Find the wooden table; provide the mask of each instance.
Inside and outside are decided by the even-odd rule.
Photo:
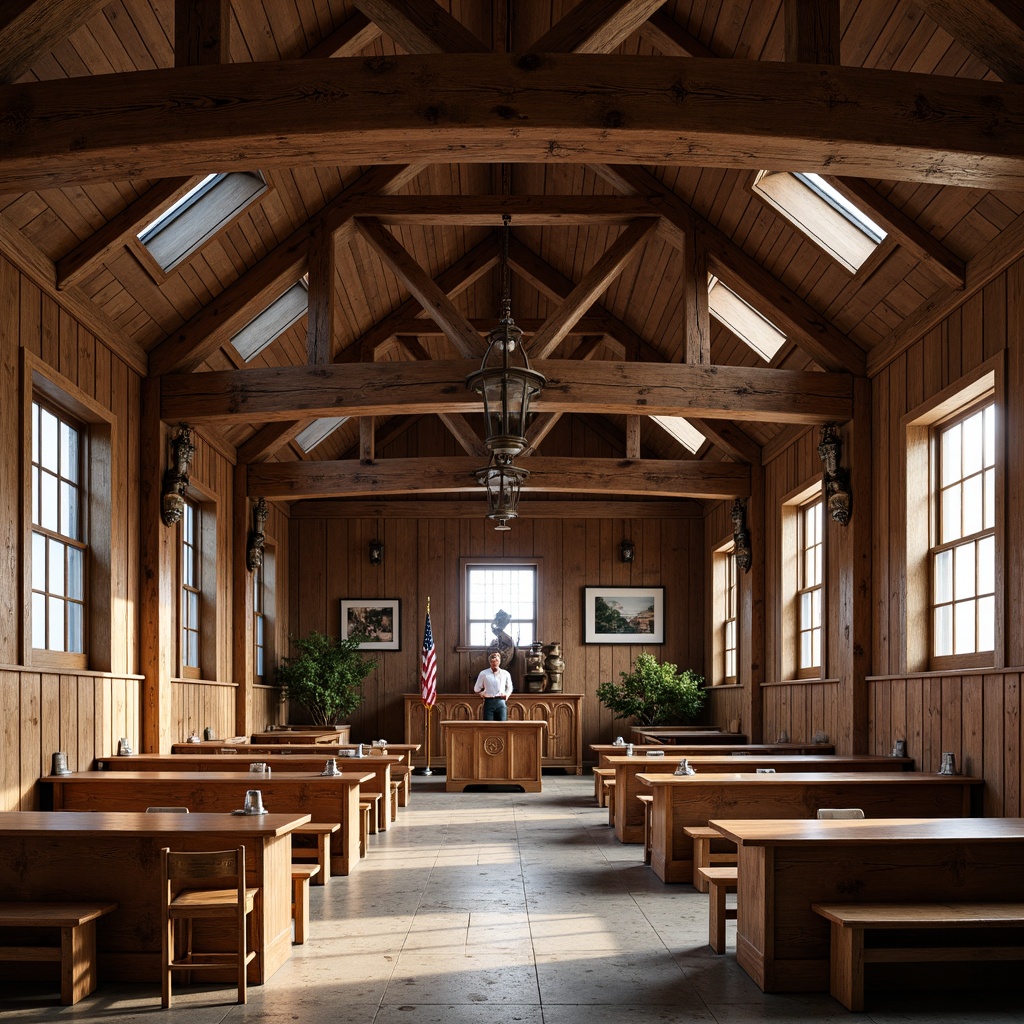
[[[673,743],[677,742],[690,745],[725,743],[745,744],[748,738],[746,734],[711,728],[679,727],[648,727],[634,726],[631,731],[634,736],[649,743]]]
[[[339,822],[338,842],[331,842],[331,875],[346,875],[360,862],[359,807],[359,786],[373,777],[371,772],[347,771],[331,778],[311,773],[274,772],[270,777],[263,775],[256,780],[242,772],[132,771],[89,771],[60,776],[46,776],[40,781],[52,790],[54,810],[105,810],[144,811],[147,806],[187,806],[191,811],[228,812],[242,807],[247,789],[260,789],[265,808],[276,813],[305,813],[315,822]]]
[[[959,901],[1024,901],[1024,819],[986,818],[929,819],[913,817],[882,820],[736,820],[715,817],[710,824],[738,845],[737,961],[764,991],[829,991],[830,923],[810,909],[814,902]],[[959,965],[945,964],[943,970],[959,970]]]
[[[755,756],[778,755],[828,755],[835,753],[834,744],[672,744],[653,743],[649,744],[634,744],[634,754],[646,753],[652,750],[660,750],[667,756],[737,756],[737,769],[747,763],[738,759],[747,755]],[[624,745],[608,744],[591,744],[590,748],[598,757],[597,767],[607,767],[607,756],[624,756]]]
[[[256,757],[244,754],[210,754],[199,756],[141,754],[128,757],[115,756],[95,759],[95,767],[102,771],[136,771],[249,772],[249,766],[255,759],[271,767],[271,779],[277,772],[321,773],[331,753],[309,752],[304,753],[283,753],[262,754]],[[391,769],[403,761],[400,755],[378,755],[360,758],[337,758],[337,768],[342,771],[355,771],[372,774],[371,778],[360,786],[360,792],[374,792],[382,794],[377,803],[377,831],[386,831],[390,822]],[[251,788],[260,788],[265,775],[254,773],[249,776]]]
[[[289,728],[285,727],[252,734],[249,741],[253,743],[297,745],[322,744],[331,745],[349,742],[350,726],[346,724],[330,728]]]
[[[711,818],[813,818],[820,807],[861,807],[867,816],[889,818],[923,813],[937,817],[969,817],[972,809],[971,791],[977,792],[979,804],[983,779],[912,772],[849,772],[841,773],[708,773],[689,776],[641,773],[638,778],[653,794],[651,867],[664,882],[693,882],[692,840],[683,831],[688,826],[706,826]]]
[[[526,792],[540,792],[542,787],[542,742],[547,723],[543,721],[445,721],[441,723],[446,753],[446,791],[462,791],[470,784],[513,784],[521,786]]]
[[[685,758],[698,774],[731,772],[735,770],[737,760],[741,760],[744,773],[755,772],[757,768],[772,768],[776,773],[812,772],[871,772],[912,771],[914,764],[912,757],[897,758],[875,755],[810,755],[746,757],[739,759],[728,756],[705,756],[698,755]],[[614,826],[616,836],[622,843],[641,843],[644,839],[644,809],[637,796],[651,791],[639,779],[639,774],[673,772],[683,757],[666,755],[661,757],[644,754],[631,756],[608,756],[608,766],[615,770]]]
[[[153,982],[158,1000],[161,975],[160,893],[161,883],[160,848],[193,851],[246,847],[247,882],[263,891],[255,904],[256,957],[247,970],[249,983],[262,984],[289,958],[292,946],[291,899],[291,830],[309,821],[309,814],[279,813],[245,817],[221,813],[155,814],[125,812],[15,811],[0,813],[0,891],[22,900],[67,900],[98,899],[116,901],[119,909],[97,921],[100,987],[106,979]],[[27,964],[4,966],[0,977],[26,977]]]

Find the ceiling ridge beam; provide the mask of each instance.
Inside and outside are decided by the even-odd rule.
[[[19,192],[113,180],[197,174],[216,164],[220,169],[291,166],[299,156],[342,166],[459,160],[463,162],[602,162],[756,169],[797,166],[807,171],[1007,190],[1024,189],[1024,89],[1017,85],[885,70],[754,61],[614,55],[544,54],[530,60],[485,53],[461,55],[453,68],[449,53],[390,57],[382,62],[347,58],[167,68],[0,86],[0,190]],[[174,95],[202,96],[202,104],[167,102]]]
[[[565,52],[598,54],[611,52],[636,31],[664,4],[666,0],[582,0],[529,48],[532,52],[541,53]]]
[[[476,53],[489,51],[481,41],[467,28],[433,0],[354,0],[355,6],[371,19],[391,38],[411,54],[446,53]]]
[[[247,494],[274,500],[295,500],[312,497],[479,492],[481,486],[475,476],[480,461],[472,455],[437,458],[404,458],[376,460],[371,465],[359,460],[253,464],[247,467]],[[530,461],[530,473],[521,486],[523,493],[542,492],[641,495],[648,497],[722,499],[750,496],[750,467],[739,463],[665,460],[594,459],[534,456]]]
[[[655,519],[678,518],[702,520],[705,514],[701,501],[690,499],[630,499],[598,498],[592,500],[579,497],[571,501],[555,499],[534,499],[518,506],[518,519]],[[290,507],[289,518],[352,518],[427,519],[434,518],[479,520],[481,513],[480,500],[439,500],[375,501],[371,499],[310,499]]]

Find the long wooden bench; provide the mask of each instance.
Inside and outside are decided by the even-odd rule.
[[[694,887],[700,892],[708,892],[708,883],[699,873],[700,868],[717,865],[734,866],[737,862],[737,854],[735,844],[728,840],[716,829],[706,826],[687,826],[684,831],[693,841]],[[712,844],[731,847],[727,850],[714,850]],[[650,864],[649,855],[644,862]]]
[[[865,933],[869,931],[893,931],[922,930],[938,934],[953,929],[991,929],[1024,928],[1024,903],[817,903],[812,905],[813,911],[831,921],[830,991],[832,995],[850,1011],[859,1011],[864,1009],[864,964],[869,963],[916,963],[923,962],[1004,961],[1024,959],[1024,943],[955,946],[936,944],[865,946]]]
[[[97,983],[96,922],[99,918],[116,910],[118,903],[82,901],[78,902],[0,902],[0,928],[36,929],[41,928],[56,928],[60,930],[60,946],[16,945],[0,946],[0,960],[11,962],[56,962],[60,964],[61,1004],[72,1005],[95,990]]]
[[[606,804],[604,784],[607,779],[614,779],[615,773],[614,769],[610,768],[594,768],[593,771],[595,783],[595,798],[599,806],[604,807]]]
[[[292,833],[292,862],[317,862],[321,871],[311,879],[311,884],[324,885],[329,874],[331,853],[331,835],[341,829],[339,823],[323,822],[311,822],[296,827]],[[312,837],[315,841],[315,846],[306,846],[296,843],[296,837]]]
[[[725,943],[726,920],[736,920],[737,912],[735,907],[727,907],[726,902],[727,893],[736,892],[738,884],[738,868],[731,866],[710,866],[701,868],[698,873],[706,882],[709,895],[709,944],[716,953],[725,953]]]
[[[653,796],[649,794],[638,794],[637,799],[643,805],[644,813],[644,865],[650,865],[652,853],[652,814]]]

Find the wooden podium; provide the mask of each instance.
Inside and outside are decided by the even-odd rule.
[[[525,792],[540,792],[542,787],[542,736],[548,725],[543,721],[478,721],[447,720],[440,723],[445,747],[447,767],[446,791],[463,791],[469,784],[512,784],[521,786]]]

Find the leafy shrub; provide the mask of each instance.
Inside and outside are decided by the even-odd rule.
[[[619,673],[623,681],[619,684],[609,681],[598,684],[597,697],[618,718],[634,718],[638,725],[688,724],[698,717],[706,700],[703,677],[689,668],[679,672],[675,664],[658,662],[650,653],[643,652],[637,656],[632,672]]]

